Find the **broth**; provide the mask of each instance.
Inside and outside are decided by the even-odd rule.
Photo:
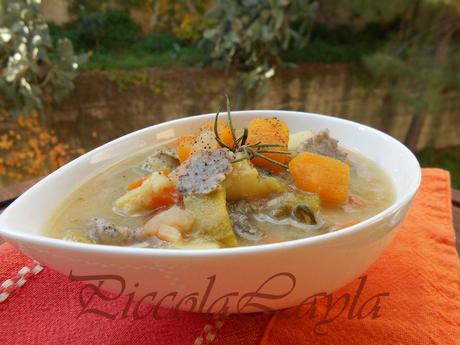
[[[319,215],[321,225],[314,229],[306,229],[279,222],[268,222],[259,216],[250,216],[248,220],[249,224],[256,229],[255,233],[243,234],[237,233],[238,245],[244,246],[286,241],[319,235],[327,232],[336,231],[367,219],[379,213],[391,205],[394,200],[394,190],[391,181],[381,168],[374,162],[357,153],[342,149],[348,155],[347,159],[350,169],[349,199],[344,205],[338,206],[320,202]],[[50,218],[44,234],[51,237],[75,241],[94,242],[88,235],[88,221],[95,217],[99,217],[119,226],[133,229],[142,228],[149,216],[145,214],[139,214],[127,216],[114,211],[114,201],[126,192],[126,187],[133,181],[137,180],[147,174],[140,168],[145,158],[159,148],[151,148],[116,164],[86,181],[68,196]],[[140,240],[120,245],[143,247],[185,248],[212,248],[217,246],[207,238],[196,238],[192,236],[185,236],[182,240],[175,243],[170,243],[156,239]],[[227,204],[231,219],[237,210],[252,204],[262,208],[269,204],[276,196],[271,195],[253,202],[239,201],[229,201]],[[292,177],[288,174],[278,174],[267,173],[289,186],[293,185]],[[266,170],[258,168],[260,174],[267,174]]]

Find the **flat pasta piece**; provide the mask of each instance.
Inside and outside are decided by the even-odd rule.
[[[225,189],[222,185],[211,193],[207,194],[192,194],[184,196],[184,202],[185,210],[189,212],[194,216],[195,222],[190,233],[190,239],[200,238],[215,241],[224,247],[228,247],[237,246],[238,242],[232,227],[231,221],[226,206],[226,196]]]

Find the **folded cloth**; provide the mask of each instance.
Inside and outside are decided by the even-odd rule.
[[[371,314],[363,318],[349,318],[350,304],[339,314],[347,292],[353,298],[363,281],[359,279],[339,291],[332,293],[334,303],[327,318],[321,318],[327,310],[327,304],[318,300],[316,317],[310,317],[311,306],[305,306],[300,310],[307,315],[300,318],[296,316],[297,309],[278,312],[271,317],[265,314],[235,315],[224,318],[205,314],[181,313],[178,317],[168,316],[158,320],[147,318],[137,320],[119,317],[112,321],[94,314],[78,315],[81,310],[79,297],[83,284],[69,281],[66,276],[41,266],[8,244],[0,245],[0,344],[85,344],[89,343],[106,344],[230,344],[234,345],[281,344],[460,344],[460,265],[454,245],[448,172],[437,169],[424,169],[422,185],[408,216],[391,245],[365,275],[366,280],[354,313],[359,313],[362,306],[361,314]],[[121,312],[128,301],[128,297],[117,299],[106,311]],[[378,318],[372,318],[373,304],[364,302],[380,294]]]
[[[6,277],[13,283],[6,289],[10,293],[0,305],[0,344],[103,344],[193,344],[202,334],[205,327],[215,328],[212,316],[204,314],[181,313],[178,317],[170,316],[157,320],[150,318],[136,320],[132,318],[120,319],[120,314],[127,302],[127,298],[119,298],[108,307],[104,305],[101,309],[108,312],[118,313],[118,320],[109,320],[94,314],[87,314],[77,317],[82,308],[79,301],[80,291],[83,287],[81,283],[69,281],[68,277],[47,268],[36,274],[32,272],[37,270],[37,265],[8,244],[3,244],[0,249],[0,264],[1,276],[0,285]],[[5,292],[5,288],[0,288],[0,295]],[[21,286],[16,286],[19,280]]]

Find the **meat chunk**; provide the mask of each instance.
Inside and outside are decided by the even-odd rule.
[[[247,240],[252,241],[258,241],[263,238],[263,234],[257,228],[253,226],[249,220],[249,216],[245,213],[231,212],[230,216],[233,227],[234,232],[239,236]]]
[[[107,220],[102,218],[92,218],[88,223],[87,228],[88,232],[88,236],[92,241],[97,243],[119,245],[128,244],[132,242],[136,237],[138,230],[123,226],[118,226]]]
[[[345,162],[347,158],[347,154],[341,151],[338,146],[338,140],[330,137],[328,129],[323,131],[306,140],[298,146],[297,151],[300,152],[310,152],[326,156]]]

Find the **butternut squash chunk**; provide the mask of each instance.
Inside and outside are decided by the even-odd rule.
[[[220,120],[218,122],[217,132],[222,142],[226,145],[231,148],[233,146],[234,142],[231,132],[230,127],[226,121]],[[211,130],[214,134],[214,122],[210,122],[205,125],[204,130]],[[220,147],[218,143],[216,142],[217,147]]]
[[[181,163],[188,159],[192,150],[192,147],[195,140],[194,136],[190,135],[183,135],[178,138],[177,137],[176,145],[178,156],[180,163]]]
[[[289,140],[289,129],[286,123],[276,118],[253,118],[248,125],[248,144],[255,144],[259,143],[270,144],[274,144],[283,145],[280,147],[275,147],[265,148],[268,150],[287,151]],[[252,161],[256,166],[269,168],[273,171],[278,172],[283,170],[283,168],[262,158],[256,157]],[[274,153],[264,153],[265,156],[275,160],[285,165],[289,159],[289,155]]]
[[[300,190],[319,194],[321,201],[332,204],[341,205],[345,203],[348,197],[350,180],[350,170],[347,164],[332,158],[309,152],[302,152],[290,161],[289,168],[295,184]]]

